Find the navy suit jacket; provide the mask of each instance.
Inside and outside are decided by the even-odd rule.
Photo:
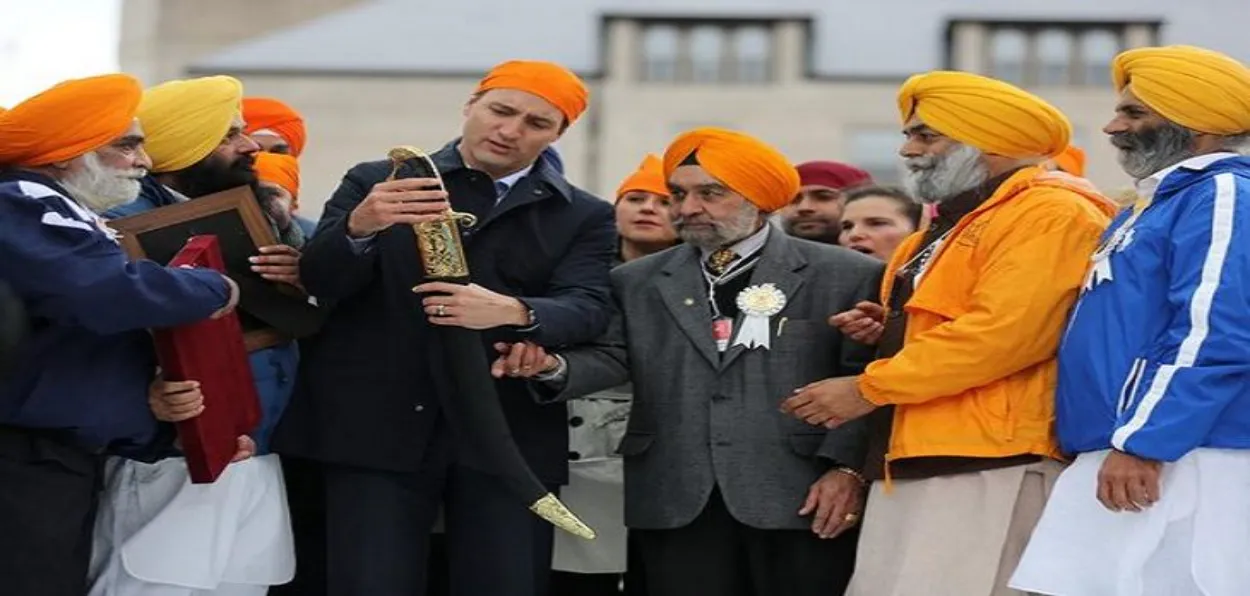
[[[410,289],[422,281],[422,269],[412,228],[397,225],[378,234],[371,247],[363,252],[353,247],[347,233],[348,215],[390,171],[389,161],[365,162],[350,169],[327,205],[317,230],[301,258],[301,278],[307,290],[330,309],[320,334],[301,342],[301,364],[294,397],[275,434],[274,451],[328,462],[394,471],[417,471],[445,402],[456,399],[418,296]],[[612,205],[568,183],[549,161],[541,158],[464,240],[474,284],[520,299],[534,311],[539,325],[532,330],[496,329],[485,332],[483,349],[494,355],[490,342],[526,338],[551,348],[588,342],[605,331],[614,310],[609,273],[616,253],[617,239]],[[514,437],[534,472],[547,484],[567,481],[567,415],[564,405],[536,405],[522,380],[497,380],[500,399]],[[431,156],[442,174],[454,209],[466,212],[467,196],[496,196],[491,177],[465,166],[453,142]]]

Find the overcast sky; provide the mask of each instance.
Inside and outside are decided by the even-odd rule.
[[[64,79],[118,71],[117,49],[119,33],[120,0],[0,0],[0,106],[8,107]]]

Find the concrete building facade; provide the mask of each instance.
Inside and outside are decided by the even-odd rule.
[[[888,183],[897,179],[899,131],[895,92],[908,75],[934,69],[968,70],[1019,83],[1053,102],[1069,116],[1075,128],[1075,143],[1089,152],[1089,179],[1111,192],[1128,184],[1100,130],[1111,115],[1116,96],[1110,86],[1109,62],[1122,49],[1146,45],[1182,43],[1206,46],[1250,62],[1250,38],[1235,15],[1247,13],[1248,0],[1195,0],[1185,5],[1162,0],[1053,0],[1037,7],[982,0],[897,0],[870,4],[819,0],[546,0],[538,4],[480,0],[434,6],[413,0],[225,0],[209,3],[186,0],[125,0],[121,65],[150,83],[177,77],[224,73],[242,78],[249,94],[279,97],[303,112],[309,127],[309,145],[303,157],[302,209],[315,218],[347,168],[358,161],[382,158],[393,144],[414,144],[432,150],[458,135],[461,110],[477,79],[495,63],[515,58],[556,60],[584,76],[591,88],[591,110],[557,143],[571,181],[606,197],[647,152],[658,152],[679,131],[697,125],[720,125],[751,132],[773,143],[795,160],[834,159],[857,163]]]

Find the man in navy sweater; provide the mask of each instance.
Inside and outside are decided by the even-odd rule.
[[[236,284],[215,271],[168,268],[149,261],[130,262],[113,233],[96,214],[135,198],[150,162],[143,148],[144,135],[134,116],[142,90],[136,79],[120,74],[66,82],[31,98],[0,116],[0,280],[10,284],[26,309],[30,333],[11,374],[0,385],[0,590],[7,594],[78,595],[84,594],[102,456],[114,453],[140,459],[157,459],[172,449],[173,429],[156,421],[146,398],[157,364],[148,328],[176,326],[230,313],[238,299]]]

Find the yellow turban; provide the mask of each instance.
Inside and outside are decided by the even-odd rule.
[[[630,191],[642,191],[664,196],[668,196],[669,192],[662,162],[658,156],[651,154],[647,154],[638,169],[624,180],[616,191],[616,197],[619,201],[621,196]]]
[[[63,82],[18,104],[10,110],[0,110],[0,165],[35,167],[72,159],[100,148],[122,136],[133,124],[142,89],[138,81],[128,75],[112,74]]]
[[[972,146],[987,153],[1011,158],[1048,157],[1057,155],[1068,146],[1071,134],[1071,124],[1059,110],[1040,98],[1009,84],[982,76],[962,72],[938,71],[911,77],[905,82],[898,94],[898,106],[902,120],[906,122],[916,115],[932,129],[959,142]]]
[[[197,163],[211,154],[224,140],[236,118],[241,118],[242,84],[237,79],[227,76],[213,76],[201,78],[168,82],[146,90],[139,108],[138,117],[146,135],[145,147],[152,160],[154,173],[179,171]]]
[[[1176,46],[1139,48],[1120,53],[1113,62],[1112,75],[1116,90],[1122,90],[1131,83],[1132,92],[1145,104],[1168,120],[1194,131],[1224,136],[1250,132],[1250,69],[1226,55],[1197,47]]]
[[[688,158],[694,153],[700,166],[717,179],[765,212],[771,212],[790,204],[800,187],[799,175],[793,164],[776,149],[753,137],[737,132],[716,128],[699,128],[679,135],[669,146],[663,157],[664,175],[666,179]]]
[[[564,67],[554,63],[539,61],[509,61],[496,66],[480,81],[475,93],[481,93],[494,89],[504,88],[520,90],[533,94],[549,102],[561,112],[571,125],[587,108],[589,92],[580,78]]]

